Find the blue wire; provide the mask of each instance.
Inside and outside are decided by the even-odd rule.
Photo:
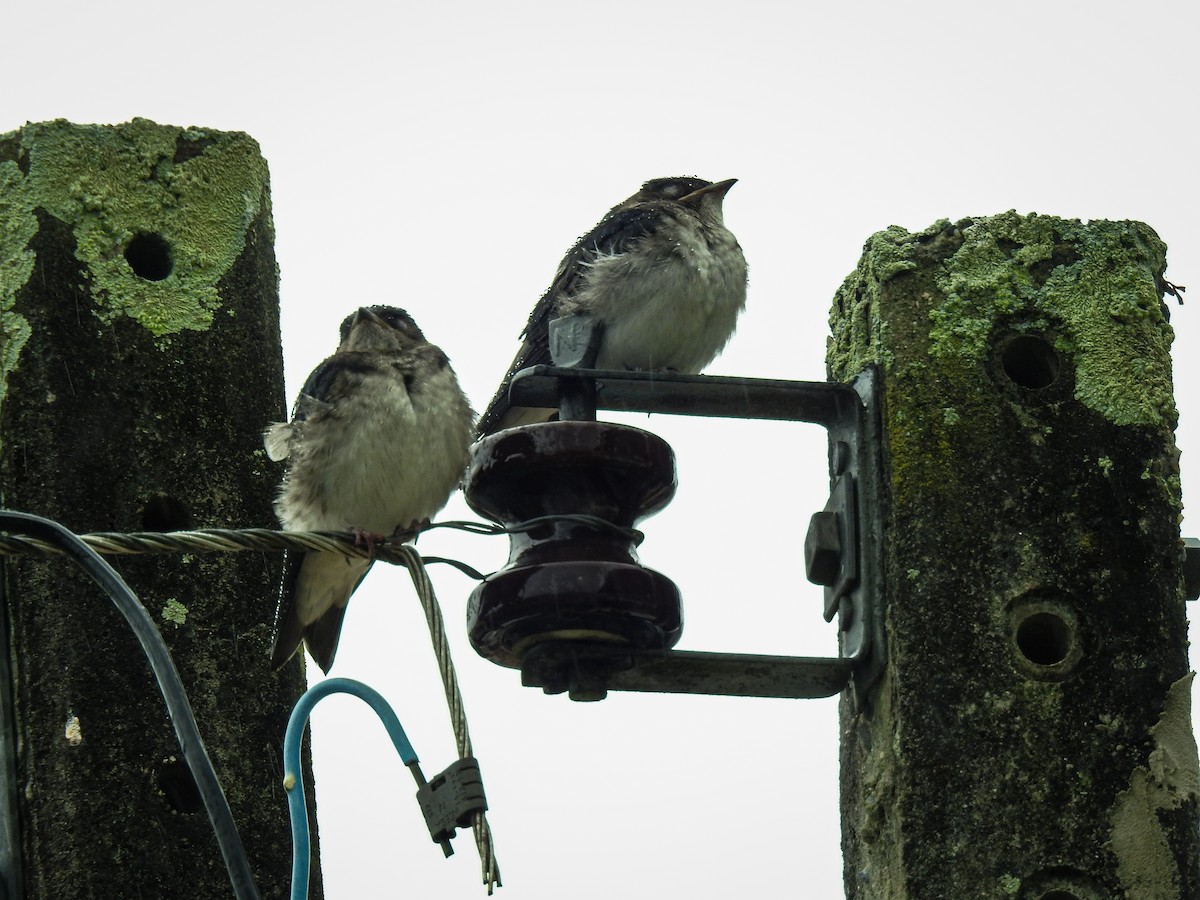
[[[285,786],[288,796],[290,818],[293,835],[293,860],[291,900],[305,900],[308,895],[310,845],[306,801],[301,770],[300,755],[304,727],[316,703],[330,694],[339,692],[351,694],[360,698],[372,708],[383,723],[394,746],[406,766],[417,763],[417,756],[395,713],[379,693],[361,682],[343,678],[330,678],[310,688],[299,700],[293,710],[285,734],[284,750]]]

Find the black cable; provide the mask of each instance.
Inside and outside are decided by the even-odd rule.
[[[133,592],[116,571],[76,535],[57,523],[34,515],[0,510],[0,529],[31,535],[59,547],[105,591],[129,624],[146,655],[161,691],[184,758],[191,771],[213,827],[236,897],[240,900],[258,900],[259,895],[229,806],[201,737],[183,685],[170,653],[150,615]]]
[[[427,565],[432,564],[446,564],[456,569],[476,581],[484,581],[488,576],[480,572],[476,569],[461,561],[453,559],[434,556],[421,556],[422,562]]]
[[[508,527],[494,524],[469,521],[455,520],[428,523],[416,531],[420,533],[439,528],[449,528],[486,536],[494,536],[526,532],[548,525],[559,523],[578,524],[614,533],[639,545],[644,541],[644,534],[639,530],[618,525],[600,517],[584,514],[552,514],[534,518]]]

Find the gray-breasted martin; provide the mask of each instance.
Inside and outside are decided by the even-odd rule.
[[[338,351],[314,369],[301,391],[290,423],[273,423],[264,434],[268,457],[289,462],[274,509],[284,529],[306,531],[353,530],[361,535],[388,535],[423,521],[441,509],[457,485],[466,466],[474,415],[444,352],[429,342],[405,310],[387,306],[362,307],[342,321]],[[333,663],[348,600],[372,564],[370,560],[329,552],[285,552],[271,667],[283,666],[303,641],[321,669],[327,672]]]
[[[554,410],[510,408],[507,391],[513,374],[526,367],[550,363],[549,324],[553,319],[580,313],[591,314],[603,327],[595,368],[614,370],[667,370],[697,374],[722,350],[732,335],[746,300],[747,266],[736,237],[724,226],[722,202],[735,179],[714,183],[697,178],[677,177],[650,180],[636,194],[614,207],[565,255],[551,284],[534,309],[523,334],[523,343],[497,394],[481,418],[476,432],[481,436],[512,426],[550,419]]]

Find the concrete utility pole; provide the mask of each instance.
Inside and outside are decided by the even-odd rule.
[[[835,297],[828,364],[831,378],[844,381],[870,363],[881,366],[887,670],[857,709],[847,697],[842,707],[843,837],[847,897],[876,900],[978,898],[1033,900],[1168,900],[1200,897],[1196,746],[1190,724],[1186,621],[1181,585],[1180,496],[1169,347],[1173,333],[1163,314],[1165,247],[1149,227],[1135,222],[1074,221],[1012,214],[937,225],[918,234],[894,227],[869,239],[859,267]]]
[[[135,121],[115,127],[45,122],[0,137],[0,488],[4,507],[56,519],[73,531],[164,531],[203,527],[272,527],[271,500],[277,477],[262,452],[261,429],[284,412],[276,269],[266,163],[248,136]],[[2,579],[10,706],[1,745],[9,750],[2,808],[16,840],[0,853],[9,895],[54,898],[227,898],[232,894],[218,849],[143,653],[111,603],[87,578],[61,560],[6,560]],[[277,675],[267,672],[274,557],[244,553],[123,557],[115,564],[156,620],[180,670],[208,750],[222,781],[263,897],[287,897],[291,847],[280,759],[287,714],[305,684],[298,662]]]

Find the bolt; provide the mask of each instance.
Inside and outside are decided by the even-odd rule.
[[[834,586],[840,573],[842,552],[839,515],[836,511],[824,510],[812,515],[805,541],[805,560],[807,577],[811,583],[827,586]]]

